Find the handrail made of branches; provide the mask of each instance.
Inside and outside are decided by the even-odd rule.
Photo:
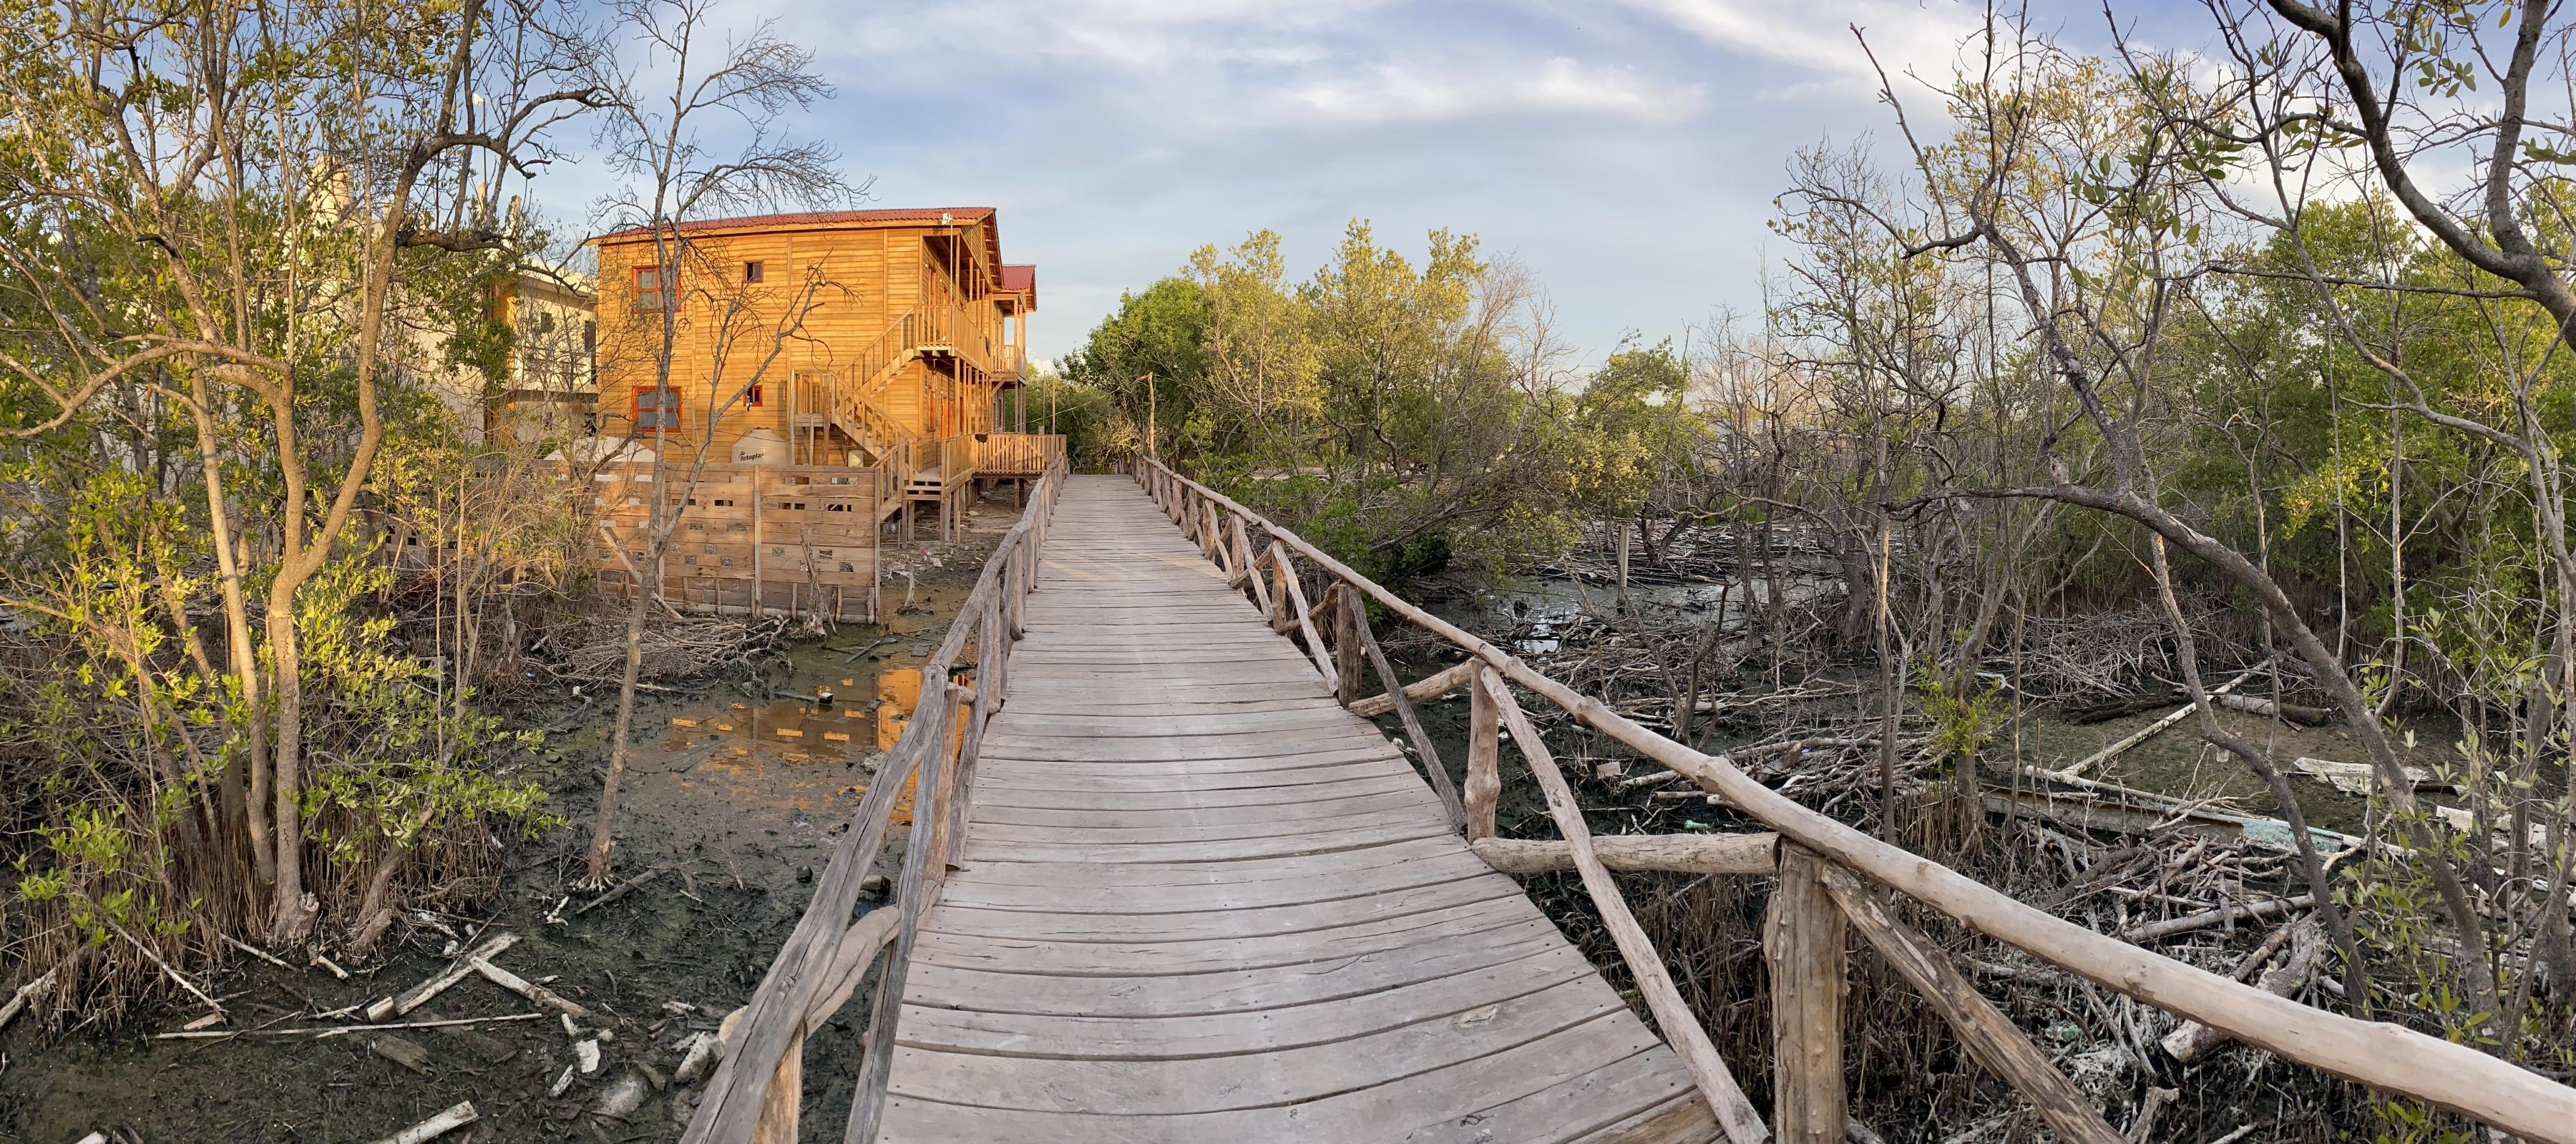
[[[1271,612],[1275,630],[1300,630],[1325,680],[1351,703],[1359,640],[1333,664],[1308,617],[1285,556],[1292,552],[1329,577],[1326,595],[1364,596],[1477,660],[1481,702],[1510,703],[1506,679],[1604,735],[1671,769],[1780,836],[1782,897],[1832,912],[1830,929],[1856,928],[1942,1011],[1978,1060],[2009,1080],[2064,1139],[2120,1141],[2054,1066],[1971,990],[1943,953],[1884,909],[1873,886],[1895,891],[1958,923],[2104,988],[2306,1065],[2382,1091],[2424,1101],[2535,1142],[2576,1144],[2576,1089],[2470,1047],[2393,1024],[2333,1014],[2167,957],[2033,908],[1967,875],[1852,828],[1771,790],[1722,755],[1709,755],[1655,733],[1364,577],[1303,538],[1151,457],[1138,456],[1125,466],[1206,554]],[[1783,1082],[1793,1081],[1791,1053],[1839,1077],[1839,1030],[1814,1030],[1813,1011],[1774,1014]],[[1736,1144],[1763,1128],[1729,1116],[1731,1079],[1707,1073],[1684,1042],[1703,1038],[1696,1027],[1681,1035],[1650,1005]],[[1470,743],[1468,833],[1490,832],[1491,743]],[[1840,1086],[1782,1083],[1783,1103],[1822,1089],[1839,1140]],[[1573,859],[1591,887],[1597,862],[1589,841],[1568,837]],[[1779,1107],[1783,1138],[1804,1137],[1790,1127],[1813,1120],[1807,1109]],[[1834,1039],[1829,1052],[1786,1042],[1795,1027]],[[1411,724],[1408,687],[1389,678],[1386,699]],[[1552,766],[1534,735],[1516,735],[1533,767]],[[1785,941],[1808,950],[1829,944],[1837,995],[1841,941]],[[1457,805],[1436,757],[1425,757],[1446,802]],[[1270,542],[1255,559],[1246,526],[1265,532]],[[1663,968],[1638,964],[1623,954],[1642,982]],[[1597,906],[1626,914],[1613,889]],[[1495,719],[1480,711],[1477,731],[1490,738]],[[1786,1001],[1775,954],[1775,1008]],[[1278,581],[1263,586],[1260,564],[1269,564]],[[1561,825],[1579,831],[1580,817],[1555,816]],[[1795,924],[1816,929],[1829,920],[1810,917]]]
[[[1041,478],[1025,515],[1001,538],[940,645],[924,667],[921,700],[893,748],[883,758],[816,884],[813,897],[748,1003],[726,1020],[716,1067],[682,1138],[683,1144],[743,1144],[796,1139],[803,1047],[806,1037],[845,1004],[881,951],[889,950],[879,974],[845,1141],[873,1142],[883,1110],[901,993],[919,922],[938,895],[951,852],[962,837],[970,787],[984,725],[995,712],[1007,682],[1010,643],[1017,637],[1024,598],[1034,587],[1046,530],[1070,469],[1060,451]],[[898,806],[908,796],[913,810],[903,864],[884,906],[852,920],[861,884],[887,842]],[[971,683],[952,678],[959,667],[971,667]]]

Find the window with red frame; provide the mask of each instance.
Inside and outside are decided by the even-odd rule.
[[[744,402],[745,407],[759,407],[763,405],[763,384],[755,383],[748,386],[745,391]]]
[[[642,313],[660,313],[673,302],[672,294],[676,284],[676,268],[655,265],[638,267],[634,270],[635,310]]]
[[[681,397],[679,390],[673,387],[640,388],[632,394],[633,422],[637,433],[667,433],[680,429]]]

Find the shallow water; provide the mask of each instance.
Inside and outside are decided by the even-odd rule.
[[[514,697],[503,707],[515,725],[570,728],[502,770],[548,787],[551,807],[574,824],[512,849],[499,893],[439,918],[470,938],[480,925],[521,939],[495,962],[593,1009],[582,1037],[607,1030],[603,1067],[552,1098],[546,1092],[575,1058],[559,1017],[482,1025],[462,1033],[433,1029],[391,1030],[432,1053],[425,1071],[412,1072],[370,1049],[375,1032],[325,1038],[148,1041],[203,1012],[179,1007],[144,1014],[113,1038],[85,1031],[46,1045],[23,1018],[0,1037],[0,1143],[69,1144],[93,1130],[131,1129],[149,1144],[202,1141],[356,1141],[380,1139],[465,1099],[481,1111],[473,1141],[674,1140],[687,1102],[650,1081],[671,1076],[683,1037],[707,1029],[747,998],[810,897],[810,886],[869,780],[876,757],[878,677],[923,663],[967,593],[991,544],[1017,517],[1006,496],[982,503],[957,548],[892,554],[886,605],[913,604],[884,625],[850,625],[787,649],[788,664],[753,679],[693,686],[687,695],[639,694],[633,755],[620,797],[617,875],[672,869],[620,900],[583,915],[572,910],[591,896],[571,894],[605,766],[614,690],[563,688]],[[283,970],[240,956],[212,984],[234,1017],[224,1028],[306,1027],[353,1022],[307,1016],[404,991],[445,966],[442,934],[397,924],[386,960],[339,982],[320,969]],[[846,1008],[808,1041],[805,1113],[809,1138],[836,1138],[850,1101],[863,1007]],[[484,1017],[530,1012],[523,1000],[471,977],[406,1019]],[[645,1079],[645,1103],[621,1119],[597,1111],[602,1095],[628,1076]],[[899,836],[878,865],[889,872],[902,858]]]

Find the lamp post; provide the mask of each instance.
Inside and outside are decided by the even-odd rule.
[[[1139,376],[1137,380],[1146,384],[1149,402],[1149,413],[1146,449],[1148,456],[1158,459],[1156,416],[1157,395],[1153,383],[1154,374],[1150,371]]]

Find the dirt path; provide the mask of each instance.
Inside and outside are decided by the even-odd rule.
[[[48,1045],[23,1026],[0,1035],[0,1143],[71,1144],[95,1130],[146,1141],[374,1141],[468,1099],[482,1119],[441,1142],[676,1140],[696,1089],[673,1080],[682,1043],[743,1002],[806,904],[812,878],[869,779],[876,756],[878,674],[924,662],[995,542],[1017,517],[1007,494],[981,503],[955,545],[889,552],[885,595],[888,625],[853,625],[789,648],[790,670],[773,667],[763,680],[713,680],[684,695],[639,696],[639,743],[621,803],[619,874],[665,871],[620,900],[576,916],[586,896],[567,898],[605,766],[614,694],[559,692],[513,699],[521,723],[557,730],[537,757],[511,764],[514,775],[543,782],[556,812],[578,824],[514,846],[498,895],[427,919],[469,941],[508,931],[519,940],[494,963],[571,999],[592,1015],[574,1022],[473,977],[398,1021],[542,1014],[538,1019],[309,1037],[152,1040],[203,1012],[171,1007],[110,1036],[79,1032]],[[450,936],[417,919],[395,927],[389,959],[339,980],[320,968],[285,970],[241,956],[215,984],[236,1030],[363,1024],[363,1018],[315,1016],[401,992],[446,967]],[[836,1138],[849,1102],[863,1008],[852,1006],[808,1042],[808,1131]],[[576,1043],[597,1040],[602,1062],[593,1074],[579,1071]],[[417,1070],[397,1060],[409,1045],[427,1053]],[[799,699],[829,688],[831,704]],[[900,865],[899,839],[882,869]]]

